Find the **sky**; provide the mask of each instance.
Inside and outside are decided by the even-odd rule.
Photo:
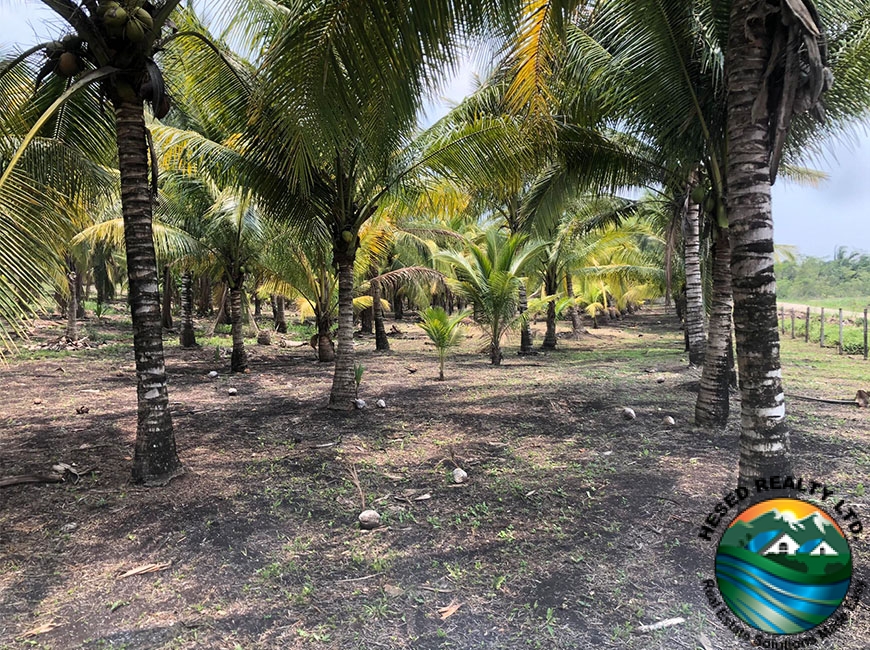
[[[812,166],[827,173],[830,179],[819,188],[802,187],[781,178],[773,188],[774,239],[776,244],[796,246],[802,256],[831,257],[839,245],[854,250],[870,253],[870,128],[858,127],[852,137],[830,144],[823,160],[813,161]],[[14,47],[27,47],[58,34],[45,22],[54,15],[39,3],[22,0],[0,0],[0,47],[4,52]],[[427,123],[448,111],[450,103],[461,101],[473,88],[475,71],[473,63],[468,62],[462,65],[433,99],[427,112]]]

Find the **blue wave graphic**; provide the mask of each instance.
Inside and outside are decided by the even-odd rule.
[[[722,596],[735,614],[755,628],[775,634],[790,634],[808,630],[822,623],[836,611],[848,591],[850,580],[824,585],[801,584],[781,578],[726,553],[718,553],[716,560],[716,574]]]

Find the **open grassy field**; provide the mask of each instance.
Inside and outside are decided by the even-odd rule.
[[[182,350],[167,338],[171,400],[180,453],[189,472],[163,489],[143,489],[128,483],[137,409],[129,327],[121,313],[85,326],[95,348],[52,353],[37,346],[62,334],[62,322],[43,321],[26,347],[0,370],[0,478],[69,463],[82,474],[78,483],[16,486],[0,489],[0,648],[595,648],[720,650],[745,647],[712,615],[701,582],[712,574],[714,548],[696,535],[703,518],[736,481],[737,414],[725,432],[702,431],[691,425],[699,371],[687,367],[675,316],[652,309],[604,326],[578,341],[561,339],[556,353],[518,358],[509,344],[503,367],[490,367],[474,331],[446,365],[447,382],[437,382],[437,357],[421,330],[404,320],[388,354],[375,353],[373,338],[358,339],[358,356],[365,369],[359,392],[370,408],[347,414],[325,411],[332,368],[317,363],[309,347],[251,346],[251,373],[229,376],[228,337],[214,339],[198,350]],[[788,399],[796,474],[825,479],[866,517],[870,503],[870,427],[866,409]],[[782,342],[787,393],[847,400],[870,385],[870,366],[862,360],[786,339]],[[862,602],[845,629],[816,648],[864,650],[870,637],[870,610]],[[857,578],[870,579],[870,545],[865,537],[853,543]],[[361,532],[356,522],[364,503],[384,516],[381,528]],[[639,627],[675,616],[684,623],[646,634]],[[124,572],[147,563],[159,565],[155,571],[122,578]],[[454,485],[450,474],[457,465],[468,472],[468,482]],[[622,407],[634,408],[636,420],[623,419]]]

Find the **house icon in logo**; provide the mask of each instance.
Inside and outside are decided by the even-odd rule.
[[[767,547],[762,550],[762,555],[787,555],[792,556],[796,554],[801,547],[788,533],[781,533],[770,542]]]
[[[793,556],[799,554],[803,555],[808,554],[814,556],[837,556],[838,552],[825,541],[820,539],[814,539],[807,542],[802,545],[798,544],[788,533],[783,532],[775,537],[760,551],[763,556],[780,555]]]

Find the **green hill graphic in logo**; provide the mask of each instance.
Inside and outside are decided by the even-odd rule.
[[[751,507],[739,515],[725,532],[718,546],[716,558],[716,578],[720,592],[726,604],[736,616],[752,627],[773,634],[793,634],[811,630],[831,617],[846,597],[852,578],[852,558],[849,546],[840,529],[830,517],[814,505],[795,499],[772,499]]]

